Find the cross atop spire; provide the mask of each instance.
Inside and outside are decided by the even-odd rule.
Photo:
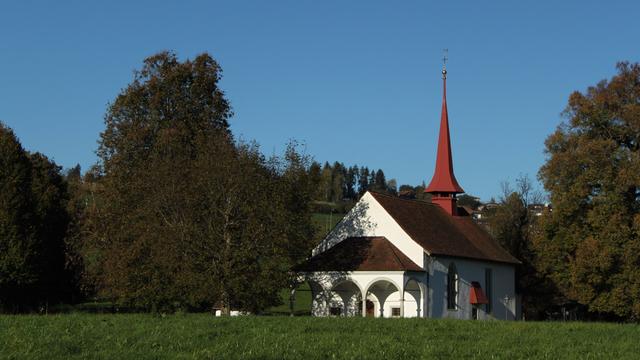
[[[447,57],[445,48],[444,64],[442,72],[443,76],[443,96],[440,127],[435,171],[432,179],[425,192],[433,194],[433,202],[439,204],[448,212],[452,215],[456,214],[455,194],[460,193],[464,193],[464,191],[458,183],[454,175],[451,148],[446,97],[446,63]]]
[[[442,72],[443,76],[443,80],[446,80],[447,71],[446,68],[446,63],[448,59],[448,49],[444,48],[446,49],[443,49],[443,67]]]

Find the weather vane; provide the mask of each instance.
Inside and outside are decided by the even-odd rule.
[[[446,63],[448,59],[448,49],[444,48],[446,49],[443,49],[443,70],[442,68],[443,79],[446,79],[447,72],[446,67]]]

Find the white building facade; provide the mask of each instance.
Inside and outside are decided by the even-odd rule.
[[[452,162],[446,94],[446,70],[443,70],[444,90],[436,166],[433,179],[425,191],[431,194],[432,202],[402,199],[394,196],[368,191],[313,251],[311,258],[296,268],[301,281],[309,283],[312,295],[312,314],[316,316],[360,316],[514,320],[518,318],[515,288],[515,268],[519,263],[478,225],[464,209],[457,207],[456,195],[464,192],[455,179]]]
[[[413,200],[396,199],[388,195],[367,192],[356,205],[314,250],[314,256],[299,268],[300,281],[309,283],[312,295],[312,316],[348,316],[403,317],[516,320],[515,266],[518,261],[510,257],[504,250],[500,257],[491,260],[470,258],[466,252],[462,256],[433,254],[412,238],[377,199],[381,199],[386,203],[412,203],[418,207],[423,207],[444,217],[449,216],[436,205]],[[479,284],[480,291],[486,296],[486,303],[473,303],[471,298],[474,291],[473,283]],[[360,246],[354,246],[354,239],[364,242],[368,252],[363,254]],[[377,241],[385,243],[390,249],[370,244]],[[468,217],[463,221],[473,221]]]

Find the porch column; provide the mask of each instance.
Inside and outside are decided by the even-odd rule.
[[[347,301],[343,301],[343,311],[342,316],[347,317],[348,315],[348,311],[349,309],[350,297]]]
[[[330,316],[330,311],[329,306],[330,304],[329,293],[325,291],[323,293],[324,312],[324,314],[325,318],[326,317]]]
[[[362,312],[362,317],[366,317],[366,306],[367,298],[366,294],[367,292],[366,289],[362,295],[362,306],[361,304]]]
[[[400,317],[403,318],[404,318],[404,310],[405,298],[404,279],[402,280],[403,284],[401,289],[399,289],[400,295]]]

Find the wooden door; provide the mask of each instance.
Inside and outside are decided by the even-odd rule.
[[[374,304],[372,301],[368,300],[366,302],[366,316],[369,317],[375,317]]]

